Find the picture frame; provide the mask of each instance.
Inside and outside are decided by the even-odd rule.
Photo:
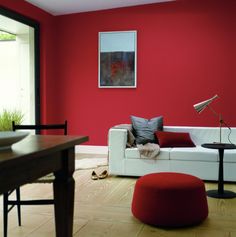
[[[137,77],[136,73],[137,57],[137,31],[131,30],[133,31],[121,31],[103,32],[99,32],[99,50],[98,55],[99,59],[98,82],[98,88],[137,88]]]

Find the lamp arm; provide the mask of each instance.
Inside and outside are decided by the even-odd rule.
[[[222,119],[222,115],[217,113],[211,106],[207,105],[207,106],[212,112],[215,116],[219,118],[220,128],[220,143],[221,141],[221,128],[223,124],[229,129],[228,140],[231,144],[233,144],[231,140],[230,141],[230,136],[232,131],[231,129],[226,122]]]
[[[207,106],[212,112],[215,116],[219,118],[219,121],[221,125],[223,124],[228,128],[231,130],[231,129],[225,122],[222,118],[222,115],[216,112],[211,106],[207,105]]]
[[[221,115],[214,110],[210,105],[207,105],[207,106],[212,112],[216,117],[220,118],[220,120],[222,120],[221,117]]]
[[[221,118],[220,123],[225,125],[230,131],[231,129],[227,123],[222,119]]]
[[[228,124],[223,120],[221,114],[220,117],[220,122],[219,120],[220,124],[220,130],[222,126],[222,125],[226,125],[224,126],[227,127],[229,129],[228,138],[229,143],[233,144],[231,140],[230,141],[230,136],[232,131]],[[221,137],[220,138],[221,140]]]

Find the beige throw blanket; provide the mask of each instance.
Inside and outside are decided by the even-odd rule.
[[[140,154],[141,158],[146,158],[157,159],[160,152],[160,148],[158,144],[150,143],[148,143],[144,145],[140,144],[137,144],[137,147]],[[115,126],[112,128],[121,129],[127,129],[127,142],[126,147],[131,148],[131,147],[135,147],[135,138],[132,132],[132,125],[130,124],[120,124]]]
[[[150,158],[155,159],[153,158],[157,159],[160,152],[160,146],[158,144],[152,143],[148,143],[144,145],[140,144],[137,144],[138,152],[139,150],[141,158]]]

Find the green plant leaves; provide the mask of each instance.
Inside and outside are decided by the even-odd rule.
[[[4,109],[2,113],[0,115],[0,131],[11,131],[12,129],[12,121],[15,121],[15,124],[21,124],[23,120],[24,114],[19,110],[14,110],[12,111]]]

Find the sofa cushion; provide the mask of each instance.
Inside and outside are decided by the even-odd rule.
[[[236,163],[236,150],[225,150],[224,153],[224,157],[223,159],[224,163]]]
[[[156,137],[155,136],[155,132],[159,130],[163,130],[163,117],[161,116],[150,119],[147,119],[134,116],[131,116],[132,125],[134,133],[136,140],[136,144],[145,144],[149,142],[150,143],[157,143]]]
[[[142,156],[141,157],[139,150],[138,152],[138,148],[126,148],[125,151],[125,158],[130,159],[140,159],[138,158],[145,159],[150,159]],[[161,148],[160,152],[156,159],[167,160],[169,160],[169,153],[171,149],[172,148]]]
[[[155,133],[159,143],[160,147],[195,147],[195,145],[192,140],[189,133],[183,132],[172,132],[162,131],[158,131]]]
[[[219,160],[218,157],[218,150],[208,149],[204,148],[200,146],[190,148],[190,147],[183,148],[179,147],[175,148],[172,148],[170,152],[170,160],[177,160],[196,161],[216,162]]]

